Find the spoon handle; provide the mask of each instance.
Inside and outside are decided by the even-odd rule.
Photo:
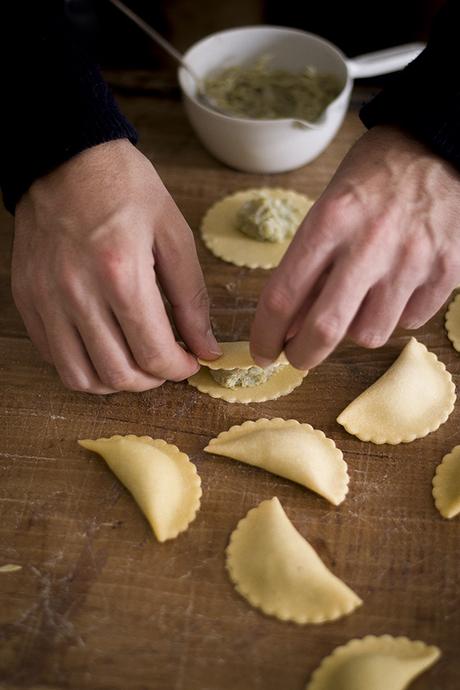
[[[200,81],[199,77],[198,77],[186,62],[184,62],[182,54],[177,50],[152,27],[120,0],[109,0],[115,6],[131,20],[155,42],[158,44],[185,69],[189,72],[198,85]]]

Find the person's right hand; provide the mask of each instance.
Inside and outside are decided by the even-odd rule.
[[[321,196],[308,213],[278,267],[271,276],[261,294],[251,332],[251,352],[257,364],[267,366],[284,350],[289,361],[299,369],[310,369],[322,362],[346,335],[363,347],[381,347],[388,339],[397,325],[411,329],[419,328],[439,310],[454,288],[460,284],[460,175],[457,169],[402,129],[381,125],[370,130],[361,137],[346,156]]]
[[[195,357],[181,348],[175,340],[157,282],[170,302],[178,331],[193,354],[208,359],[219,357],[220,349],[212,333],[209,317],[207,293],[190,229],[149,161],[125,139],[95,146],[74,157],[51,173],[35,181],[17,205],[12,268],[12,288],[15,301],[31,338],[45,360],[54,364],[64,384],[71,389],[95,393],[108,393],[116,391],[143,391],[160,385],[165,380],[179,381],[193,374],[199,367]]]

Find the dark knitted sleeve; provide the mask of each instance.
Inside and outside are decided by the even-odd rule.
[[[360,110],[360,116],[363,123],[369,128],[377,124],[397,124],[426,144],[434,151],[460,169],[460,1],[452,0],[443,7],[437,16],[426,48],[419,57],[394,76],[386,88]]]
[[[13,213],[18,200],[35,179],[50,171],[76,154],[92,146],[115,139],[126,138],[135,143],[137,139],[135,130],[118,109],[113,97],[98,68],[87,54],[66,15],[64,0],[15,0],[0,7],[2,75],[2,104],[0,108],[0,182],[6,207]]]

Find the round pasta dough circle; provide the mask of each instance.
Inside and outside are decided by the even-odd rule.
[[[224,400],[230,403],[241,403],[245,404],[257,402],[263,402],[277,399],[290,393],[301,384],[308,372],[301,371],[296,369],[290,365],[286,365],[272,375],[265,383],[255,386],[232,389],[222,386],[214,380],[205,366],[202,366],[198,372],[188,379],[188,383],[199,390],[200,392],[208,394],[210,397]]]
[[[208,210],[203,219],[201,227],[201,233],[203,241],[207,247],[214,255],[223,260],[241,267],[270,269],[278,265],[293,238],[279,242],[258,241],[240,232],[236,226],[236,218],[241,205],[250,200],[257,194],[261,192],[267,193],[273,198],[287,198],[303,217],[307,214],[314,202],[306,196],[293,191],[279,188],[257,188],[237,192],[217,202]]]

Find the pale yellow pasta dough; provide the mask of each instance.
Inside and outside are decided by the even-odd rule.
[[[395,444],[412,441],[438,429],[447,419],[453,409],[456,396],[452,378],[442,362],[422,344],[412,337],[391,367],[372,385],[346,407],[336,420],[350,433],[362,440],[380,444],[384,443]]]
[[[313,673],[305,690],[405,690],[412,681],[436,662],[442,653],[436,646],[429,646],[420,641],[412,641],[405,637],[394,638],[388,635],[378,637],[370,636],[360,639],[353,639],[345,645],[336,648]]]
[[[250,353],[249,341],[231,341],[229,342],[223,342],[219,343],[222,350],[222,355],[216,359],[212,360],[206,360],[198,358],[199,363],[211,369],[223,369],[227,370],[238,369],[248,369],[256,365]],[[288,364],[288,361],[283,351],[275,361],[274,364]]]
[[[349,614],[362,603],[359,597],[338,578],[329,571],[309,543],[302,537],[289,520],[277,497],[262,502],[242,519],[233,533],[226,551],[228,572],[237,591],[253,605],[265,613],[286,621],[292,621],[300,624],[325,622]]]
[[[308,372],[299,370],[286,363],[287,359],[283,353],[277,358],[276,363],[285,365],[278,368],[266,382],[252,387],[232,388],[226,388],[215,381],[209,373],[208,369],[219,370],[248,369],[256,365],[249,352],[249,341],[219,342],[224,354],[214,361],[199,360],[202,366],[198,372],[188,379],[189,384],[214,398],[219,398],[231,403],[243,403],[262,402],[275,399],[288,394],[301,384]]]
[[[281,418],[269,419],[262,418],[256,421],[247,421],[219,434],[216,438],[211,439],[205,451],[211,453],[232,458],[263,469],[301,484],[324,497],[335,505],[341,504],[347,494],[349,478],[342,452],[337,448],[333,440],[326,437],[322,431],[313,429],[311,425]]]
[[[17,564],[6,564],[1,566],[0,567],[0,573],[5,573],[14,572],[18,571],[22,569],[22,566]]]
[[[445,316],[445,325],[447,334],[453,345],[454,349],[460,352],[460,294],[457,295],[450,303]]]
[[[460,513],[460,445],[456,445],[450,453],[444,456],[442,461],[438,466],[433,481],[433,491],[432,491],[436,506],[442,516],[448,519],[452,518]]]
[[[162,440],[144,436],[140,437],[132,435],[123,436],[117,435],[110,438],[89,439],[77,441],[80,445],[101,455],[118,478],[130,492],[149,522],[159,542],[175,538],[180,533],[186,530],[195,517],[200,505],[201,489],[201,481],[194,464],[177,447]]]
[[[268,242],[254,239],[240,232],[237,227],[237,214],[243,204],[263,192],[274,198],[287,199],[293,207],[299,210],[300,217],[304,217],[312,206],[313,201],[301,194],[289,190],[270,188],[262,189],[251,189],[235,193],[219,201],[210,208],[204,217],[201,228],[202,238],[207,247],[215,256],[238,266],[269,269],[279,264],[292,239],[292,238],[279,242]]]

